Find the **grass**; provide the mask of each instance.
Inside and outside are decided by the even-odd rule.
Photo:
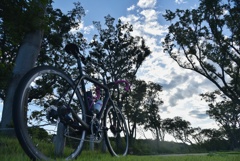
[[[174,155],[143,156],[137,156],[131,155],[124,157],[112,157],[109,153],[105,154],[99,152],[91,151],[83,151],[81,155],[75,160],[78,161],[147,161],[199,161],[240,161],[240,152],[214,153],[210,153],[206,155]],[[4,136],[0,135],[0,160],[3,161],[28,161],[30,160],[24,152],[20,146],[16,138],[11,138]]]
[[[124,157],[117,158],[115,157],[111,157],[110,155],[97,153],[88,152],[84,152],[77,160],[82,161],[239,161],[240,159],[240,154],[236,155],[231,155],[227,154],[221,155],[216,154],[212,155],[198,156],[194,155],[194,156],[189,155],[187,156],[135,156],[131,155]]]

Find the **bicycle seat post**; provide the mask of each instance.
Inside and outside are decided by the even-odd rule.
[[[65,46],[65,50],[68,54],[72,55],[77,59],[77,63],[80,75],[81,76],[83,75],[82,68],[82,62],[86,60],[85,59],[83,55],[81,54],[77,45],[72,43],[70,43]]]

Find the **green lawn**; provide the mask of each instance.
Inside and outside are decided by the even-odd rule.
[[[125,157],[115,158],[117,157],[112,157],[108,154],[101,154],[93,152],[85,152],[76,160],[79,161],[240,161],[240,154],[213,154],[202,156],[201,155],[199,156],[194,155],[194,156],[189,155],[185,156],[134,156],[130,155]]]
[[[104,154],[99,152],[87,151],[83,151],[81,155],[75,160],[78,161],[240,161],[240,153],[235,152],[229,153],[212,153],[205,155],[200,155],[198,156],[194,155],[178,156],[171,156],[173,155],[167,156],[161,156],[163,155],[155,156],[139,156],[129,155],[125,157],[113,157],[108,153]],[[3,161],[28,161],[29,159],[23,151],[20,146],[16,138],[8,138],[0,135],[0,160]]]
[[[108,154],[102,154],[94,152],[84,152],[75,160],[78,161],[239,161],[240,159],[240,155],[220,155],[208,156],[210,155],[204,156],[133,156],[119,157],[121,158],[112,157]],[[16,155],[1,154],[0,156],[0,160],[3,161],[27,161],[29,160],[27,156],[24,154],[14,154]]]

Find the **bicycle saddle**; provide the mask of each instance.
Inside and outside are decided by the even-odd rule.
[[[65,46],[65,50],[68,54],[72,54],[75,58],[78,58],[79,54],[80,54],[79,49],[77,45],[72,43],[70,43]]]

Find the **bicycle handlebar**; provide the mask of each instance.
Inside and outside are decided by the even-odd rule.
[[[85,57],[81,54],[77,45],[72,43],[70,43],[65,46],[65,50],[68,54],[72,54],[77,60],[80,57],[83,63],[84,61],[85,63]],[[126,87],[125,85],[125,91],[127,91],[127,93],[130,89],[130,85],[128,81],[126,80],[116,80],[118,81],[108,83],[107,85],[110,89],[111,88],[117,84],[121,83],[125,83]]]
[[[130,89],[130,85],[128,81],[126,80],[116,80],[118,81],[108,83],[107,86],[110,88],[112,88],[116,85],[121,83],[125,83],[125,88],[124,88],[126,92],[127,90],[127,93]]]

